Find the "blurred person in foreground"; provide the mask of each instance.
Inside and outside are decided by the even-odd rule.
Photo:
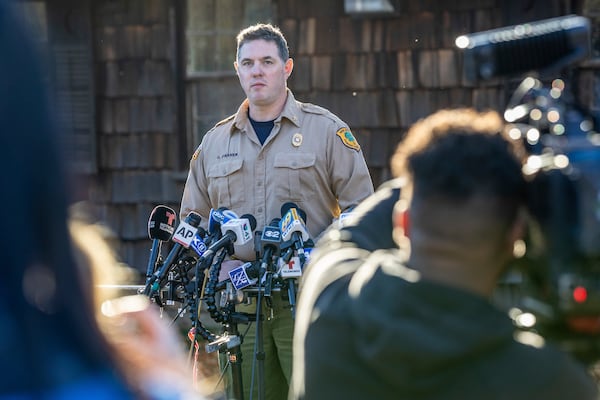
[[[469,108],[440,111],[416,123],[408,132],[392,159],[392,168],[395,178],[358,207],[352,220],[342,228],[329,230],[317,245],[302,281],[294,341],[294,369],[290,399],[583,399],[597,399],[597,386],[581,365],[533,334],[518,336],[508,316],[490,302],[497,280],[513,255],[513,244],[524,234],[526,185],[521,169],[525,154],[521,141],[511,140],[499,115],[494,112],[479,113]]]
[[[100,329],[116,352],[115,359],[130,383],[148,399],[221,399],[222,394],[208,387],[208,382],[194,382],[191,371],[186,362],[185,343],[168,323],[162,318],[156,305],[143,295],[124,295],[122,288],[126,283],[135,281],[137,274],[134,270],[119,263],[114,251],[106,237],[106,229],[101,224],[89,222],[89,214],[77,212],[77,207],[73,205],[69,222],[69,229],[74,245],[75,259],[84,283],[93,297],[94,308],[98,319]]]
[[[146,355],[152,349],[157,354],[170,356],[160,360],[166,364],[172,357],[171,332],[157,322],[157,311],[143,306],[117,308],[113,314],[115,329],[124,332],[133,326],[137,331],[136,339],[126,351],[100,328],[93,299],[94,289],[90,266],[79,257],[89,244],[74,247],[68,225],[69,185],[56,123],[51,114],[47,89],[42,80],[42,62],[26,30],[19,25],[9,2],[0,2],[0,91],[0,144],[4,150],[0,180],[3,201],[0,216],[4,228],[0,234],[0,252],[3,256],[0,286],[0,399],[114,399],[177,399],[192,398],[186,390],[177,391],[178,385],[160,388],[156,385],[157,374],[146,373],[152,367],[135,371],[127,358]],[[146,365],[158,360],[157,356],[145,359]],[[137,350],[144,345],[149,347],[143,354]]]

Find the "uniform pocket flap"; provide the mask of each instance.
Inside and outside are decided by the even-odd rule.
[[[243,163],[243,159],[235,159],[237,160],[224,161],[211,166],[207,172],[207,176],[210,178],[215,178],[228,176],[232,174],[241,169]]]
[[[305,153],[301,154],[295,154],[286,153],[282,154],[277,154],[274,161],[274,167],[281,167],[293,169],[299,169],[314,166],[316,159],[315,154],[309,154]]]

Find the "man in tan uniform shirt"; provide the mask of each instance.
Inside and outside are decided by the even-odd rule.
[[[269,224],[272,219],[281,217],[281,205],[291,201],[306,213],[306,227],[314,241],[343,211],[353,207],[373,193],[373,184],[360,147],[347,125],[335,115],[322,107],[297,101],[286,85],[293,68],[285,39],[279,30],[271,25],[258,24],[245,29],[238,34],[237,59],[234,65],[242,87],[247,97],[234,115],[220,122],[206,134],[192,158],[181,204],[181,218],[193,210],[203,217],[202,224],[206,227],[210,210],[225,207],[240,215],[248,213],[256,217],[258,230]],[[263,325],[263,335],[265,358],[265,379],[266,399],[286,399],[291,373],[291,345],[293,330],[293,321],[289,305],[274,295],[273,307]],[[250,328],[242,344],[244,397],[249,399],[250,374],[254,353],[254,329]],[[251,261],[256,257],[251,245],[243,249],[236,249],[235,258]]]
[[[288,88],[286,102],[281,114],[274,120],[274,128],[262,146],[259,141],[248,119],[249,101],[245,100],[235,115],[220,122],[207,133],[192,159],[182,202],[181,215],[185,216],[192,210],[201,214],[206,221],[211,208],[225,207],[240,214],[249,213],[256,217],[258,229],[268,224],[272,218],[281,217],[280,208],[285,202],[294,202],[307,213],[306,227],[314,239],[343,211],[354,206],[372,192],[372,183],[359,145],[352,136],[346,124],[329,111],[315,105],[297,102]]]

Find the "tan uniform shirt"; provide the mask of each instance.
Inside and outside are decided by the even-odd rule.
[[[297,102],[288,89],[287,101],[281,114],[275,121],[273,130],[262,146],[248,118],[248,100],[243,102],[236,114],[220,122],[206,134],[192,158],[181,204],[181,218],[185,217],[191,210],[199,213],[203,218],[201,226],[206,227],[211,208],[225,207],[240,215],[248,213],[257,219],[257,230],[262,230],[272,219],[281,217],[281,206],[287,202],[293,202],[306,212],[306,227],[314,239],[339,216],[340,212],[354,206],[373,193],[373,184],[362,151],[345,123],[326,109],[312,104]]]

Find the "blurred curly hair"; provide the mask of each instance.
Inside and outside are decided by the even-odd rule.
[[[509,197],[520,202],[525,194],[525,182],[522,167],[526,154],[522,141],[509,138],[507,127],[497,112],[493,111],[479,112],[470,108],[441,110],[414,124],[409,130],[390,161],[394,177],[405,177],[412,185],[412,195],[424,198],[441,197],[457,201],[463,201],[478,195],[501,198]]]

